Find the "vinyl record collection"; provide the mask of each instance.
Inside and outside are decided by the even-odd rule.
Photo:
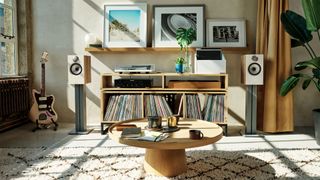
[[[224,122],[224,95],[214,95],[206,94],[204,98],[204,102],[200,101],[199,95],[195,94],[193,95],[186,95],[187,107],[187,118],[194,118],[201,119],[212,122]]]
[[[144,103],[145,117],[150,116],[156,116],[167,117],[172,115],[173,114],[164,96],[162,95],[155,95],[151,94],[149,95],[145,95],[144,98]]]
[[[108,104],[106,110],[104,118],[104,121],[116,121],[125,120],[129,119],[142,118],[142,108],[141,110],[142,104],[142,100],[141,95],[133,95],[127,94],[125,95],[111,95],[109,98]]]
[[[165,95],[148,94],[143,96],[143,103],[141,95],[134,95],[130,94],[122,95],[118,94],[118,95],[115,94],[110,96],[108,102],[107,107],[105,111],[104,121],[119,121],[131,119],[141,118],[151,116],[156,116],[167,117],[173,114],[172,110],[168,104],[167,100]],[[186,94],[186,117],[189,118],[201,119],[212,122],[224,122],[224,95],[204,94]],[[180,101],[178,108],[179,108],[178,113],[180,114],[182,102],[182,96],[176,101]],[[144,116],[142,113],[142,106],[144,109]]]

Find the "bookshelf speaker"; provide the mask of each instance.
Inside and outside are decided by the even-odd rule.
[[[91,57],[89,56],[85,56],[81,57],[76,55],[68,55],[68,83],[71,84],[86,84],[91,82]]]
[[[243,55],[241,58],[241,82],[246,85],[263,85],[263,81],[264,77],[263,78],[264,71],[263,54],[246,54],[248,55]]]

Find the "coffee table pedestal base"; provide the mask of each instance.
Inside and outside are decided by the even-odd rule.
[[[169,177],[176,176],[183,173],[187,171],[187,165],[186,160],[185,149],[171,150],[148,149],[146,149],[146,150],[144,166],[144,167],[147,172],[158,175],[163,176]]]

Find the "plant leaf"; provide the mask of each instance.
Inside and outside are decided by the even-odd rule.
[[[298,47],[303,45],[303,43],[295,39],[291,39],[291,48]]]
[[[299,40],[300,42],[305,43],[311,41],[313,37],[311,33],[312,32],[308,30],[306,26],[306,22],[305,18],[294,12],[289,10],[286,11],[282,13],[281,14],[281,21],[284,26],[285,30],[294,38]]]
[[[318,81],[313,80],[313,81],[319,92],[320,92],[320,79],[318,79]]]
[[[295,66],[295,70],[302,70],[308,67],[312,68],[313,69],[320,69],[320,57],[319,57],[306,61],[298,62]]]
[[[318,0],[301,0],[302,5],[304,12],[307,24],[307,29],[311,31],[318,31],[320,28],[320,1]]]
[[[320,69],[313,69],[312,71],[314,75],[314,77],[320,80]]]
[[[185,48],[191,44],[196,38],[196,31],[192,28],[187,29],[183,28],[179,28],[176,33],[176,39],[181,48],[181,49]]]
[[[303,82],[302,87],[304,91],[309,85],[312,79],[307,79]]]
[[[297,78],[295,75],[291,75],[293,76],[289,76],[289,78],[285,80],[281,86],[280,91],[280,95],[283,96],[284,96],[295,87],[298,83],[300,79],[299,75]]]

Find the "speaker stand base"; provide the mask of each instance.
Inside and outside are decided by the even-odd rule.
[[[93,129],[89,129],[85,131],[76,131],[75,129],[68,133],[70,135],[86,135],[93,131]]]
[[[245,134],[242,136],[247,137],[264,137],[264,135],[262,134]]]

